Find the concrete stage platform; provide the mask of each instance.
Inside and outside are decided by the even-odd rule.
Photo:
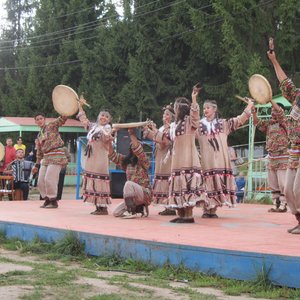
[[[36,235],[45,240],[50,241],[59,239],[69,230],[77,232],[79,237],[85,244],[87,254],[95,255],[110,255],[114,254],[139,260],[148,261],[160,265],[168,262],[175,265],[182,264],[191,269],[211,274],[217,274],[224,277],[245,280],[254,279],[264,268],[269,271],[269,277],[274,284],[291,287],[300,288],[300,235],[287,234],[287,229],[296,225],[296,219],[289,213],[267,213],[269,206],[261,205],[240,204],[234,209],[224,208],[218,210],[219,219],[201,219],[202,212],[200,208],[194,208],[195,224],[175,224],[167,222],[174,217],[168,216],[159,216],[157,212],[162,211],[162,207],[150,207],[150,214],[149,218],[125,219],[116,218],[111,215],[105,216],[95,216],[90,214],[94,207],[81,201],[71,200],[61,200],[58,209],[40,209],[41,201],[0,201],[0,230],[4,230],[8,238],[17,237],[23,240],[32,240]],[[109,209],[110,213],[121,200],[114,199],[112,205]]]

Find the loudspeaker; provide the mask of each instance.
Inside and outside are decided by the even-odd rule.
[[[117,138],[116,151],[121,154],[126,155],[130,154],[129,153],[130,141],[130,137],[127,129],[121,129],[117,131]]]
[[[110,174],[110,178],[111,196],[113,198],[123,198],[123,188],[125,184],[126,180],[126,174],[124,171],[116,170],[112,170]]]
[[[130,142],[131,142],[129,134],[127,129],[121,129],[117,131],[117,138],[116,151],[121,154],[126,155],[130,154],[129,153]],[[139,138],[140,140],[141,134],[141,130],[136,128],[135,129],[135,133],[138,139]]]

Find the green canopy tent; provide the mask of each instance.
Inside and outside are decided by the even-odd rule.
[[[59,130],[62,134],[62,136],[67,145],[71,144],[70,145],[69,150],[72,157],[72,162],[68,164],[67,175],[65,181],[65,185],[74,185],[76,181],[76,142],[77,138],[80,136],[86,135],[86,131],[78,120],[68,119],[64,125],[59,128]],[[41,129],[36,125],[33,117],[0,117],[0,141],[4,144],[4,137],[8,137],[8,134],[16,133],[20,136],[23,136],[23,132],[29,134],[31,140],[32,138],[32,144],[34,143],[34,139],[36,135],[34,132],[38,133]],[[55,118],[46,118],[46,122],[51,122]]]
[[[34,118],[30,117],[0,117],[0,133],[19,132],[19,136],[22,136],[23,131],[24,132],[37,132],[41,129],[35,124]],[[80,122],[76,120],[70,119],[68,119],[64,125],[59,129],[60,132],[77,133],[84,133],[85,131]],[[46,118],[47,123],[55,119],[53,118]]]

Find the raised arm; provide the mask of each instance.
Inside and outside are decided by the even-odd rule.
[[[81,98],[80,97],[78,104],[79,113],[78,113],[76,117],[80,120],[81,124],[83,125],[86,130],[88,130],[91,124],[91,123],[87,117],[85,112],[83,108],[83,106],[86,101],[85,99]]]
[[[281,66],[277,60],[276,55],[274,50],[269,50],[267,53],[269,59],[272,63],[275,70],[276,75],[280,83],[285,79],[287,78],[287,76],[281,67]]]
[[[150,163],[148,158],[143,149],[142,145],[138,140],[135,134],[133,129],[128,129],[128,130],[132,145],[131,148],[133,152],[138,158],[139,162],[143,167],[144,168],[148,170],[150,166]]]
[[[250,117],[252,112],[254,112],[254,103],[252,100],[252,99],[247,98],[248,100],[248,104],[247,106],[242,113],[242,114],[236,117],[231,118],[225,122],[228,124],[227,133],[229,134],[234,131],[247,122]]]
[[[201,89],[202,88],[199,88],[193,87],[192,94],[192,101],[190,110],[190,114],[191,124],[194,129],[197,130],[199,126],[200,120],[200,110],[199,106],[197,102],[197,97]]]

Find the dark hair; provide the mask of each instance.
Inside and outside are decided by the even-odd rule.
[[[37,116],[41,116],[45,118],[45,114],[40,112],[39,112],[34,115],[34,119],[36,119]]]
[[[138,163],[138,158],[133,152],[131,148],[130,147],[129,154],[126,156],[125,156],[122,162],[122,166],[125,170],[126,168],[130,163],[133,167]]]
[[[189,115],[190,113],[190,102],[187,98],[183,97],[179,97],[175,99],[174,109],[177,104],[179,106],[179,110],[177,115],[176,117],[176,121],[184,120],[185,116]]]
[[[21,136],[20,136],[16,139],[19,140],[21,140],[19,139],[23,140]]]

